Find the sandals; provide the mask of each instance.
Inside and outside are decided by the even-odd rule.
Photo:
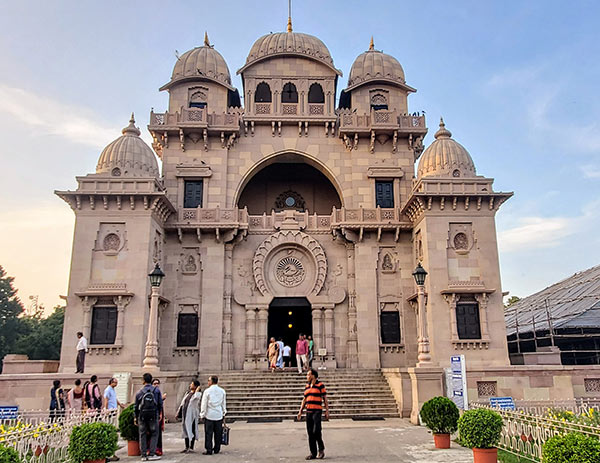
[[[305,459],[308,460],[316,459],[317,457],[314,455],[311,454],[307,456],[306,455]]]
[[[325,456],[324,451],[320,451],[317,456],[317,459],[324,459]]]

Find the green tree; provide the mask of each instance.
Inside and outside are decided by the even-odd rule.
[[[21,332],[22,334],[15,344],[14,349],[15,353],[28,355],[31,360],[59,360],[62,341],[65,306],[56,306],[52,314],[46,318],[41,318],[38,316],[24,317],[20,320],[22,324]]]
[[[521,298],[517,296],[512,296],[510,297],[509,297],[504,305],[505,308],[508,308],[517,302],[520,301]]]
[[[19,317],[24,311],[24,307],[16,295],[17,291],[13,286],[14,277],[8,277],[5,270],[0,265],[0,363],[6,354],[12,353],[13,348],[16,341],[20,335],[23,327]]]

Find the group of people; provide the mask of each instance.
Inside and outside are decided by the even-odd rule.
[[[267,350],[267,356],[270,370],[273,372],[276,370],[281,370],[285,367],[291,367],[291,347],[284,344],[282,338],[277,339],[271,336]],[[311,335],[307,336],[301,333],[296,343],[296,350],[295,350],[298,372],[301,373],[312,367],[312,362],[314,358],[314,342]]]
[[[227,412],[226,407],[226,392],[218,385],[218,376],[211,376],[208,380],[208,387],[202,392],[200,382],[195,380],[190,383],[188,391],[184,396],[178,409],[177,416],[182,422],[182,434],[185,444],[182,454],[194,452],[194,443],[199,437],[199,420],[204,419],[204,442],[205,448],[204,455],[218,454],[221,448],[224,418]],[[134,410],[136,422],[139,428],[141,456],[143,460],[157,460],[161,458],[162,452],[162,430],[164,430],[164,396],[150,373],[144,373],[143,378],[144,385],[136,394]]]

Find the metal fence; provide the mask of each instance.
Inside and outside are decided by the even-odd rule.
[[[574,399],[552,400],[514,400],[515,407],[515,411],[524,412],[530,414],[544,416],[550,409],[555,410],[571,411],[576,414],[580,414],[586,412],[590,409],[594,409],[600,412],[600,398],[572,398]],[[491,407],[490,401],[479,401],[471,402],[470,400],[469,407]]]
[[[577,432],[589,436],[600,438],[600,426],[584,424],[554,418],[522,410],[512,411],[503,410],[475,403],[470,405],[474,408],[488,408],[497,412],[502,416],[504,424],[498,447],[512,454],[535,461],[541,462],[543,444],[555,435]],[[566,407],[561,410],[576,414],[589,412],[589,409],[575,408],[571,409]],[[560,407],[546,407],[544,413],[549,409],[560,410]],[[537,409],[537,405],[531,407],[532,411]]]
[[[56,416],[51,418],[48,411],[20,411],[17,417],[0,420],[0,444],[15,449],[18,453],[23,463],[61,463],[68,460],[67,450],[71,433],[74,427],[85,423],[102,422],[117,425],[117,410],[112,410],[107,412],[72,414],[65,416]]]

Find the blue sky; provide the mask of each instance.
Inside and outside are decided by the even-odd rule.
[[[454,137],[471,152],[479,174],[495,178],[495,189],[515,192],[515,196],[502,206],[497,218],[503,289],[519,296],[527,295],[571,274],[599,263],[600,251],[600,99],[598,95],[600,76],[600,2],[579,0],[574,2],[544,1],[330,1],[293,1],[294,30],[319,36],[330,49],[336,66],[344,72],[338,87],[344,88],[353,59],[367,48],[372,34],[377,48],[396,57],[404,67],[408,84],[419,90],[409,98],[410,111],[426,110],[430,132],[425,142],[430,144],[441,114]],[[157,89],[169,79],[176,55],[201,44],[205,29],[234,74],[241,67],[254,40],[266,33],[285,30],[288,3],[284,0],[261,0],[256,2],[154,1],[32,1],[2,3],[0,21],[0,109],[2,180],[0,187],[0,264],[15,278],[23,300],[36,293],[47,307],[56,304],[67,289],[74,216],[66,204],[52,194],[54,189],[74,189],[75,176],[93,172],[101,148],[117,137],[134,110],[139,127],[147,126],[150,108],[165,110],[168,96]],[[237,75],[233,85],[242,88]]]

